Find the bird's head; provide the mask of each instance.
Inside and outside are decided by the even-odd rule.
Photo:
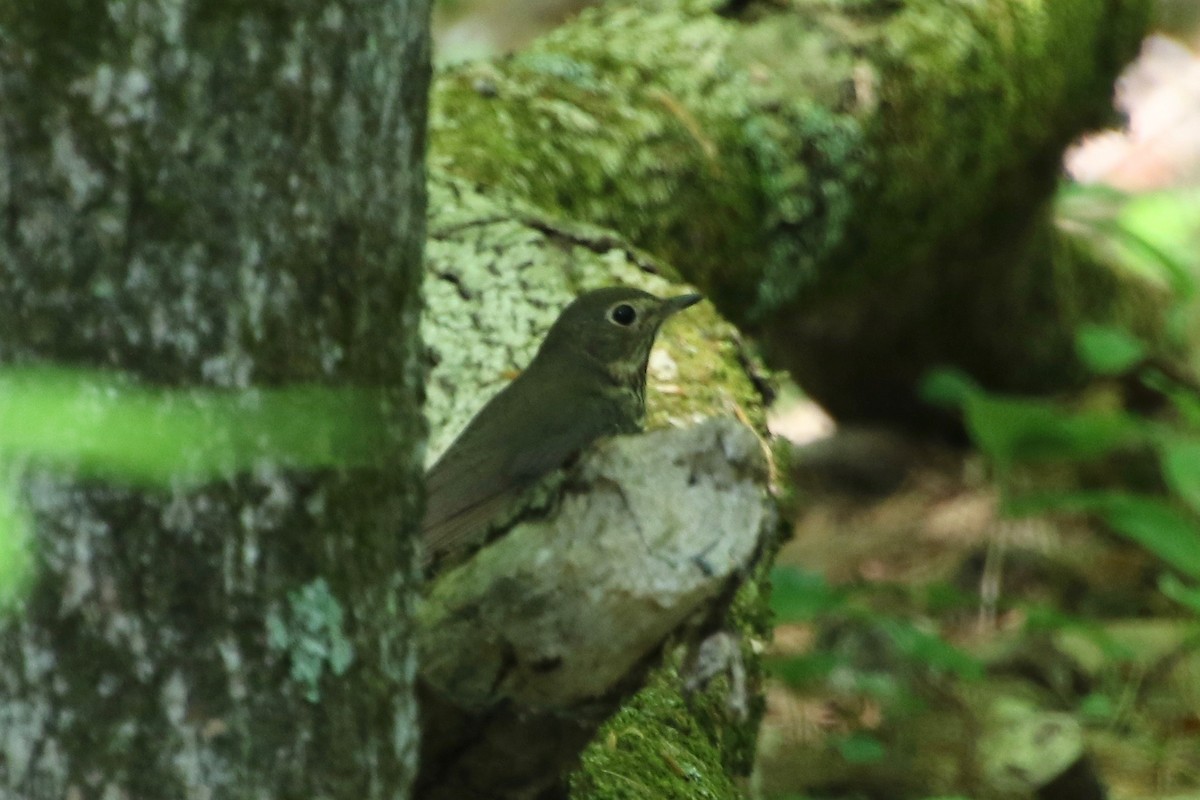
[[[663,299],[637,289],[625,287],[609,287],[586,292],[574,300],[560,315],[546,336],[542,349],[580,351],[603,365],[616,376],[643,372],[658,329],[669,316],[702,300],[698,293]]]

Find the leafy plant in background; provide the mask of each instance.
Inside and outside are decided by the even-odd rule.
[[[783,566],[772,573],[771,607],[776,625],[811,623],[827,636],[810,652],[777,656],[767,660],[768,670],[794,689],[829,688],[836,694],[857,695],[878,702],[886,711],[902,713],[923,707],[917,686],[931,676],[974,681],[984,676],[982,663],[914,620],[879,610],[874,586],[830,586],[821,575]],[[886,745],[867,730],[850,730],[837,734],[830,732],[826,742],[847,764],[864,765],[882,760],[887,754]]]
[[[1003,496],[1004,510],[1013,515],[1053,512],[1086,513],[1101,519],[1113,530],[1153,552],[1166,567],[1158,587],[1167,596],[1200,615],[1200,383],[1157,364],[1149,345],[1118,328],[1086,325],[1077,331],[1076,348],[1081,362],[1099,378],[1133,378],[1163,398],[1170,412],[1149,417],[1116,407],[1068,407],[1060,401],[989,394],[959,372],[939,371],[926,380],[925,394],[931,401],[959,408],[972,441],[992,465]],[[1167,318],[1168,336],[1182,353],[1199,351],[1196,275],[1200,273],[1200,190],[1129,197],[1109,189],[1073,186],[1063,191],[1059,204],[1060,224],[1079,235],[1097,254],[1162,285],[1176,298]],[[1154,493],[1127,488],[1063,491],[1016,491],[1016,472],[1053,462],[1080,464],[1118,453],[1150,452],[1166,490]]]
[[[971,439],[991,463],[1002,493],[1004,511],[1016,516],[1049,512],[1086,513],[1102,519],[1109,527],[1157,555],[1171,571],[1162,576],[1161,591],[1200,614],[1200,591],[1181,579],[1200,585],[1200,393],[1152,373],[1145,379],[1161,387],[1179,416],[1170,422],[1156,421],[1117,409],[1065,409],[1053,401],[988,394],[958,373],[942,372],[929,379],[927,394],[960,407]],[[1053,462],[1089,462],[1122,450],[1130,452],[1141,447],[1154,454],[1168,490],[1163,496],[1125,489],[1015,492],[1011,478],[1017,468]]]
[[[989,462],[1008,515],[1021,515],[1056,511],[1093,514],[1162,560],[1161,591],[1200,615],[1200,390],[1186,378],[1159,367],[1149,346],[1123,330],[1093,325],[1079,329],[1075,342],[1080,360],[1097,378],[1102,390],[1074,401],[989,394],[960,372],[942,371],[929,378],[925,390],[930,400],[958,408],[974,444]],[[906,711],[905,686],[920,693],[924,675],[952,681],[977,679],[985,672],[981,661],[957,649],[919,623],[900,617],[877,596],[889,591],[879,586],[831,587],[818,575],[778,569],[773,577],[772,603],[778,623],[801,623],[822,631],[848,622],[857,634],[889,646],[888,660],[875,663],[821,639],[800,655],[779,656],[769,663],[778,677],[794,688],[836,693],[851,675],[851,691],[874,700],[894,716]],[[1200,320],[1194,276],[1200,274],[1200,192],[1129,196],[1111,190],[1072,186],[1060,196],[1060,222],[1104,258],[1153,281],[1177,299],[1169,315],[1168,332],[1179,352],[1200,353]],[[1025,607],[1026,634],[1069,630],[1086,640],[1111,664],[1132,664],[1135,654],[1099,623],[1053,607]],[[1104,483],[1093,489],[1047,489],[1054,481],[1030,481],[1050,474],[1070,488],[1081,464],[1123,465],[1126,455],[1152,461],[1162,479],[1149,489],[1146,481]],[[1097,682],[1079,702],[1079,714],[1090,721],[1108,723],[1128,711],[1127,677],[1117,670],[1114,687]],[[825,739],[830,748],[849,764],[865,764],[887,757],[887,745],[867,729]],[[1153,416],[1126,411],[1105,390],[1138,379],[1161,398],[1171,413]],[[920,608],[958,609],[964,601],[952,587],[932,586]],[[1111,477],[1113,470],[1093,469],[1094,473]]]

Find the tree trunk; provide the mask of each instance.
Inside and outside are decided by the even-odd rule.
[[[0,10],[0,191],[5,211],[0,243],[0,364],[51,364],[116,370],[172,392],[182,407],[191,391],[229,391],[252,409],[269,389],[300,383],[330,387],[382,387],[387,424],[377,467],[301,473],[270,464],[194,486],[147,490],[25,466],[24,499],[35,520],[38,574],[21,610],[3,619],[0,648],[0,798],[119,797],[403,798],[415,769],[414,647],[411,635],[421,442],[421,368],[417,326],[425,199],[423,159],[428,60],[425,0],[298,2],[283,4],[54,2]]]
[[[589,12],[511,59],[460,66],[438,79],[433,97],[431,164],[479,182],[498,186],[568,216],[611,226],[673,264],[710,296],[733,322],[762,338],[773,358],[840,419],[937,424],[913,393],[914,386],[931,367],[956,364],[996,390],[1058,390],[1080,378],[1072,335],[1082,321],[1125,324],[1153,338],[1160,332],[1162,297],[1152,287],[1093,258],[1072,238],[1054,228],[1050,202],[1066,144],[1110,117],[1113,78],[1137,49],[1149,13],[1147,0],[997,0],[932,3],[761,3],[661,0],[648,4],[609,4]]]

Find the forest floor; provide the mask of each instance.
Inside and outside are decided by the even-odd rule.
[[[765,797],[891,797],[1200,798],[1200,620],[1166,601],[1155,588],[1161,566],[1144,550],[1079,518],[1005,517],[985,464],[976,454],[875,430],[842,430],[798,449],[794,474],[802,498],[793,533],[776,562],[822,584],[812,596],[813,618],[777,627],[770,658],[789,663],[769,684],[754,795]],[[814,410],[797,406],[788,419],[811,427]],[[1049,785],[1070,766],[1069,785]]]

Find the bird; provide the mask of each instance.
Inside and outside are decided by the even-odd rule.
[[[699,302],[703,296],[692,293],[664,299],[632,287],[607,287],[584,292],[566,306],[549,329],[529,365],[479,410],[469,423],[425,474],[425,508],[421,528],[425,569],[448,554],[476,543],[489,524],[544,475],[562,466],[600,437],[639,432],[644,415],[646,374],[649,354],[661,324],[674,314]]]

